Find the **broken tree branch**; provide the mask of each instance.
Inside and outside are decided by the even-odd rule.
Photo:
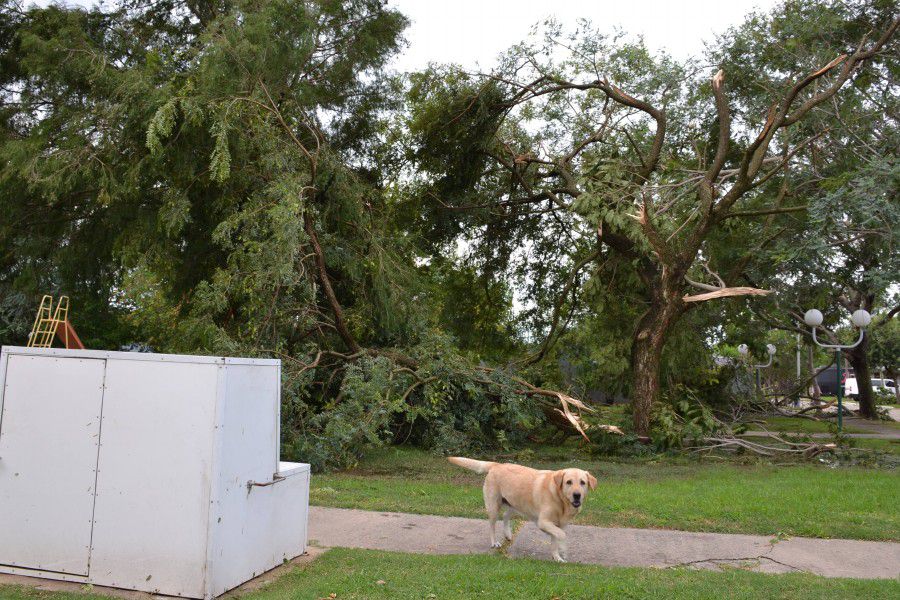
[[[749,287],[730,287],[726,288],[718,288],[714,291],[698,295],[684,296],[681,300],[686,303],[697,302],[701,302],[714,299],[726,297],[741,296],[764,296],[772,293],[772,291]],[[691,284],[696,286],[696,281]]]

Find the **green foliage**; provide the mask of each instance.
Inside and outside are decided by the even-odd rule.
[[[811,112],[796,131],[779,135],[780,148],[801,146],[786,173],[768,182],[746,206],[797,206],[806,210],[736,221],[717,238],[712,254],[724,264],[742,259],[732,251],[745,238],[755,239],[753,252],[746,261],[745,280],[776,293],[753,304],[752,311],[729,311],[728,339],[734,343],[776,341],[777,336],[759,332],[776,327],[790,331],[799,325],[799,316],[814,306],[824,311],[826,321],[818,336],[848,342],[857,334],[846,326],[846,316],[860,307],[876,314],[882,306],[891,307],[891,289],[900,279],[896,222],[900,219],[898,166],[896,152],[900,138],[897,120],[888,116],[897,113],[899,62],[895,38],[882,52],[877,53],[828,106]],[[798,65],[810,72],[857,48],[860,39],[875,30],[882,31],[897,16],[896,4],[882,0],[791,0],[769,14],[756,13],[721,37],[710,49],[710,57],[729,74],[728,83],[737,120],[758,124],[767,107],[758,89],[787,89],[794,83],[789,75]],[[765,373],[785,390],[799,386],[790,360]],[[858,369],[870,361],[866,340],[850,357]],[[815,348],[815,365],[821,365],[831,358]],[[805,325],[798,328],[807,335],[806,345],[813,345]],[[757,343],[756,356],[764,356]]]
[[[318,404],[310,395],[316,388],[307,381],[288,380],[293,384],[286,392],[282,429],[285,434],[286,454],[303,458],[318,469],[354,466],[365,450],[395,442],[410,442],[442,454],[467,452],[481,453],[491,449],[516,447],[524,442],[525,436],[543,421],[543,415],[534,401],[514,391],[513,384],[504,372],[476,373],[446,340],[435,338],[417,348],[422,364],[416,371],[397,369],[395,363],[387,356],[365,357],[347,365],[340,374],[336,394],[313,412],[311,407]],[[307,371],[307,380],[331,375],[331,368]]]
[[[709,407],[702,403],[695,391],[679,383],[662,395],[660,402],[654,406],[651,423],[651,439],[658,448],[663,449],[681,448],[685,445],[694,445],[702,441],[704,437],[711,436],[721,427]]]
[[[453,336],[461,350],[471,353],[474,359],[501,362],[514,356],[514,352],[521,349],[517,343],[518,334],[512,309],[512,293],[505,281],[490,278],[487,274],[480,273],[469,264],[434,259],[428,270],[433,282],[433,296],[440,308],[439,320]]]
[[[406,412],[406,405],[391,381],[392,362],[383,358],[366,358],[349,365],[342,379],[340,392],[335,399],[324,406],[321,412],[310,419],[311,440],[304,440],[294,451],[295,456],[302,456],[317,468],[340,466],[352,466],[366,447],[382,445],[391,439],[390,425],[393,418]]]
[[[396,88],[382,68],[398,47],[405,19],[378,0],[197,3],[184,6],[134,0],[107,8],[5,10],[2,59],[5,95],[0,184],[7,221],[0,225],[0,240],[8,250],[0,267],[2,342],[24,340],[32,304],[41,292],[68,292],[73,298],[73,320],[89,347],[113,347],[137,341],[160,351],[282,357],[284,363],[283,440],[286,455],[313,463],[316,468],[353,465],[365,448],[405,438],[441,452],[514,445],[543,418],[538,406],[502,371],[482,372],[472,368],[471,359],[504,357],[513,345],[509,290],[448,261],[430,268],[416,263],[419,238],[410,234],[384,181],[389,156],[367,135],[381,136]],[[326,296],[311,228],[350,335],[368,350],[350,357],[335,330],[332,300]],[[449,309],[472,308],[469,319]],[[457,338],[451,343],[440,324]],[[471,122],[458,131],[471,134]]]

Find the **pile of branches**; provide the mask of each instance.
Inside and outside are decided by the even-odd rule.
[[[771,432],[767,432],[763,438],[767,440],[767,443],[756,442],[736,435],[728,435],[705,437],[698,440],[700,444],[686,449],[692,453],[698,453],[711,452],[716,450],[735,451],[749,451],[759,455],[771,457],[780,455],[799,456],[809,459],[825,452],[831,452],[838,448],[836,443],[797,442],[788,440]],[[772,445],[773,441],[778,445]]]
[[[750,452],[765,457],[786,456],[800,457],[809,459],[826,452],[831,452],[837,449],[838,445],[832,441],[821,443],[808,439],[789,439],[782,433],[769,431],[762,420],[754,420],[751,415],[772,414],[752,399],[749,403],[732,406],[728,415],[721,413],[717,415],[709,413],[712,424],[703,435],[696,436],[685,450],[694,454],[711,453],[715,451],[740,452]],[[759,429],[750,440],[745,434],[746,428],[750,423]]]

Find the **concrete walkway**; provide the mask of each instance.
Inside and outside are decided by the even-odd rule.
[[[571,525],[567,528],[570,561],[605,565],[667,568],[681,566],[719,570],[727,566],[771,573],[806,572],[828,577],[893,578],[900,576],[900,543],[802,538],[777,539],[765,536],[685,532],[666,530],[615,528]],[[310,544],[325,547],[346,547],[435,554],[467,554],[496,552],[489,547],[487,521],[479,519],[365,511],[310,506],[309,525]],[[522,527],[506,550],[510,556],[549,559],[549,538],[530,522]]]

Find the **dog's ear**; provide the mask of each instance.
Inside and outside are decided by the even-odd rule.
[[[557,487],[562,488],[565,475],[565,470],[559,470],[554,473],[552,477],[554,483]]]
[[[596,487],[598,482],[597,478],[588,472],[585,474],[587,474],[589,490],[593,491]]]

